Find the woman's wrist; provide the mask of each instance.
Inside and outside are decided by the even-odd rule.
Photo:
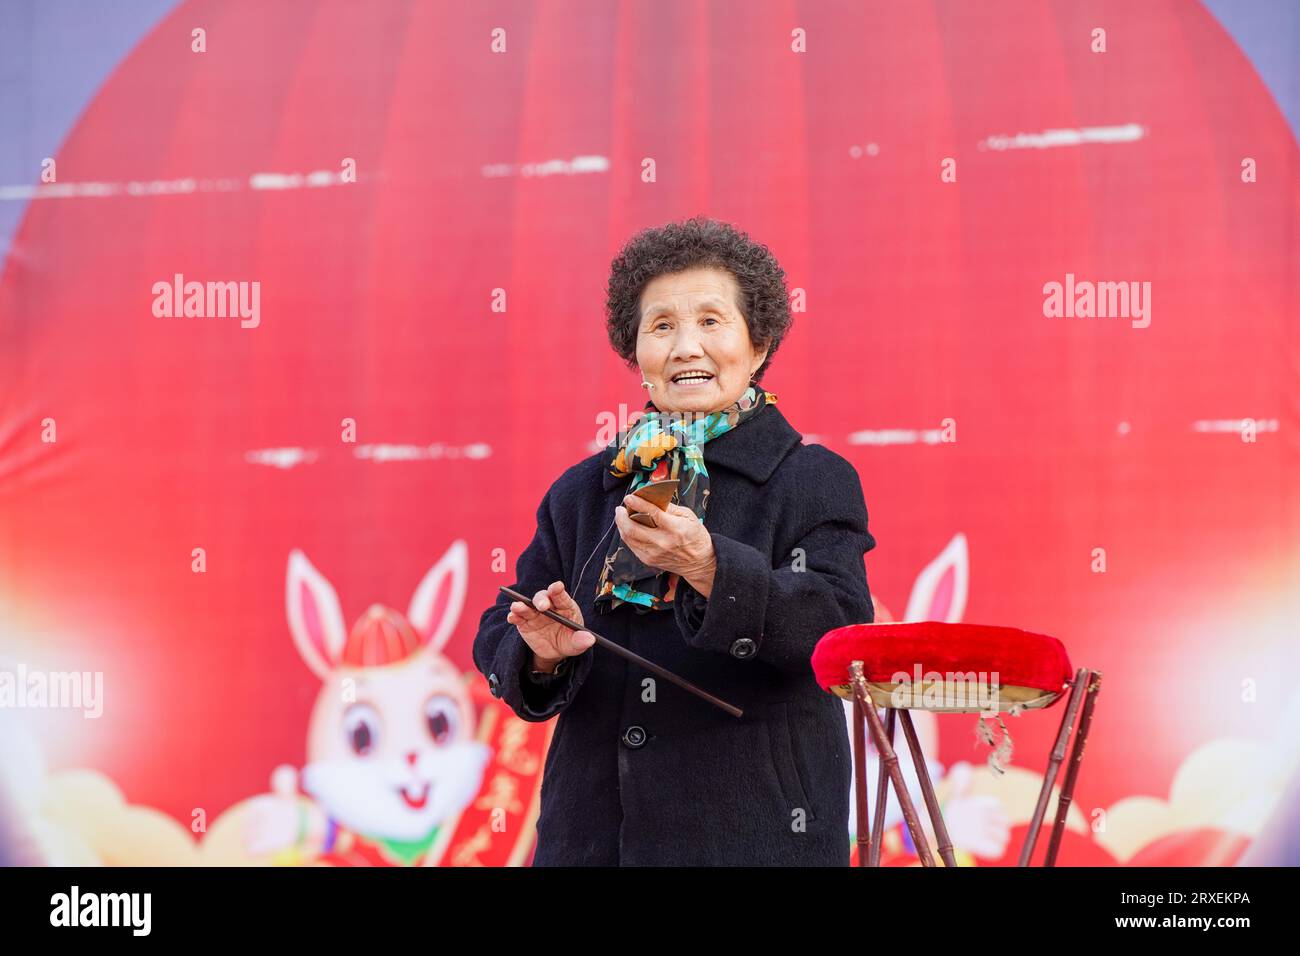
[[[707,599],[711,593],[717,569],[716,556],[711,556],[708,564],[693,573],[680,575],[693,589],[703,597]]]
[[[541,657],[535,652],[533,652],[531,670],[550,674],[555,672],[557,668],[566,658],[562,657],[550,659]]]

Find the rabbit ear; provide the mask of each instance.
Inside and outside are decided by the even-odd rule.
[[[921,621],[960,622],[964,613],[968,588],[968,556],[966,538],[959,531],[940,554],[920,572],[913,587],[904,620],[909,621]]]
[[[288,621],[294,642],[304,662],[322,680],[327,680],[342,650],[346,636],[342,614],[336,592],[327,580],[315,569],[302,551],[295,549],[289,554],[286,588],[286,604]]]
[[[426,574],[416,589],[406,616],[420,636],[422,644],[440,651],[451,635],[459,619],[464,602],[467,583],[467,548],[464,541],[458,539],[451,545],[443,556]]]

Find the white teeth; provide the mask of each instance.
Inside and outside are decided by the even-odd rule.
[[[712,375],[702,374],[691,374],[674,378],[673,381],[679,383],[693,381],[706,381],[712,378]]]

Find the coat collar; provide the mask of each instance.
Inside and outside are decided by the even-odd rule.
[[[718,465],[739,473],[757,483],[765,483],[784,459],[801,441],[802,435],[790,425],[776,405],[769,405],[759,413],[736,428],[704,443],[703,457],[707,467]],[[615,476],[609,470],[607,461],[602,461],[603,488],[608,490],[628,481],[628,476]]]

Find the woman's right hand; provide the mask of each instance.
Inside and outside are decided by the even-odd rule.
[[[595,644],[595,636],[586,631],[575,631],[548,618],[542,611],[550,610],[580,625],[585,623],[578,604],[566,591],[563,581],[556,581],[534,595],[531,599],[536,611],[520,601],[513,601],[506,620],[515,625],[534,654],[534,668],[551,672],[564,658],[578,656]]]

